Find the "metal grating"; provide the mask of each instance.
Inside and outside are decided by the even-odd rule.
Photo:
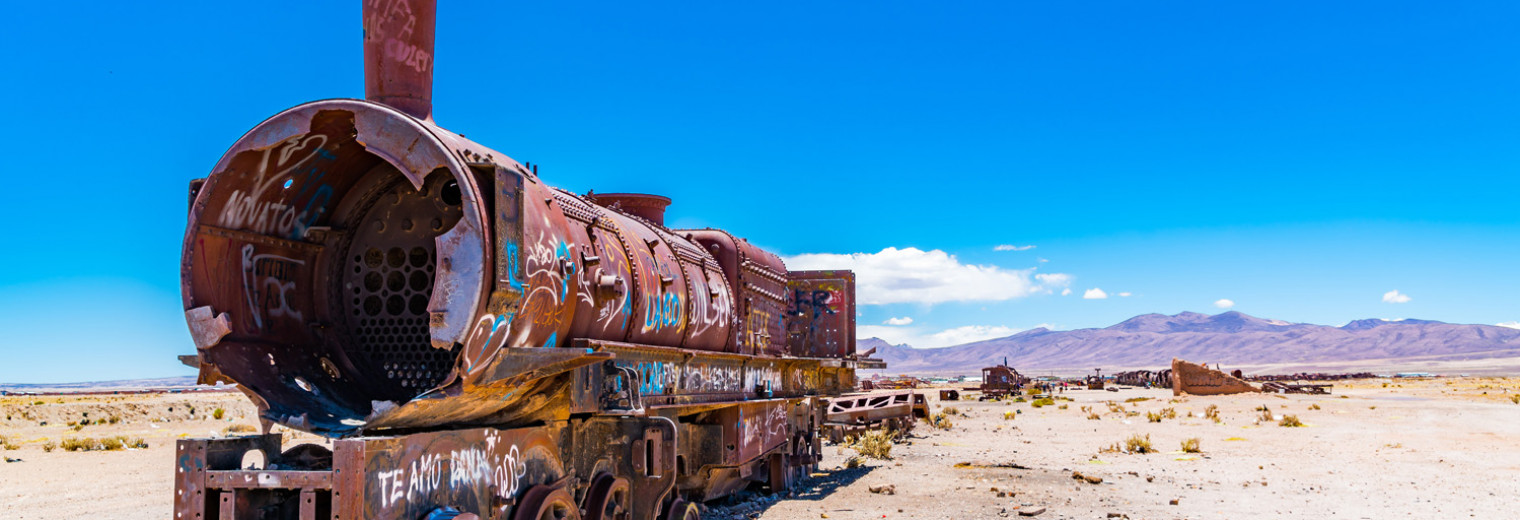
[[[343,290],[348,309],[349,327],[353,340],[348,349],[349,357],[365,361],[406,393],[416,394],[440,384],[453,368],[454,352],[432,348],[430,337],[428,305],[433,289],[436,260],[434,239],[458,221],[460,214],[457,186],[440,181],[435,177],[418,192],[401,183],[383,193],[362,219],[345,263]]]

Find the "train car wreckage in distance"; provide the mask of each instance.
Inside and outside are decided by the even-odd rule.
[[[363,3],[367,100],[324,100],[295,106],[257,125],[228,150],[206,179],[195,181],[182,259],[182,295],[202,383],[236,382],[267,422],[335,438],[331,447],[281,445],[279,435],[183,440],[178,445],[175,520],[218,518],[694,518],[695,505],[760,482],[781,490],[818,461],[824,398],[852,390],[856,369],[885,367],[855,354],[854,274],[846,271],[787,271],[779,258],[719,229],[673,230],[663,226],[664,197],[633,194],[574,194],[548,186],[533,168],[436,125],[430,110],[435,5],[430,1],[376,0]],[[263,453],[263,468],[243,466],[249,452]]]

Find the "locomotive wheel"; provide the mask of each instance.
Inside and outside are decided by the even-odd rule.
[[[629,511],[630,493],[630,485],[626,479],[616,478],[606,473],[602,473],[593,479],[584,501],[584,520],[614,520]]]
[[[664,520],[700,520],[700,510],[696,504],[688,502],[683,499],[676,499],[670,506],[664,517]]]
[[[580,511],[570,493],[562,489],[540,484],[535,486],[527,491],[514,511],[513,520],[581,520]]]

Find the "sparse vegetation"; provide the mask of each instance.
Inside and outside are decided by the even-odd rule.
[[[948,416],[966,416],[956,407],[946,407],[942,409],[942,413]]]
[[[1321,409],[1319,405],[1317,404],[1311,404],[1311,405],[1308,410],[1319,410]]]
[[[1200,453],[1201,451],[1199,438],[1190,438],[1182,441],[1181,446],[1181,451],[1185,453]]]
[[[1152,399],[1149,397],[1135,397],[1124,400],[1125,403],[1134,403],[1147,401]]]
[[[93,438],[70,438],[62,440],[61,447],[66,451],[115,451],[129,448],[144,449],[150,447],[143,438],[129,439],[123,436],[116,436],[97,439]]]
[[[1516,404],[1520,404],[1520,394],[1515,394],[1510,396],[1511,401]]]
[[[1146,415],[1148,422],[1155,423],[1160,423],[1162,420],[1162,415],[1158,413],[1154,412],[1146,412]]]
[[[1126,411],[1124,407],[1116,403],[1110,401],[1106,403],[1111,413],[1125,413]]]
[[[1026,395],[1031,396],[1035,396],[1041,394],[1040,390],[1036,387],[1030,387],[1025,390]]]
[[[1257,408],[1257,411],[1261,412],[1258,420],[1261,422],[1271,422],[1275,420],[1274,414],[1270,410],[1269,408],[1263,405],[1263,406]]]
[[[882,460],[887,460],[891,459],[892,438],[890,433],[884,430],[873,430],[862,435],[855,443],[852,448],[862,456]]]
[[[1159,414],[1168,419],[1176,419],[1177,414],[1174,408],[1170,407],[1161,410]]]
[[[53,440],[48,440],[43,443],[42,447],[45,452],[52,452],[57,448],[57,444]]]
[[[212,415],[213,419],[217,420],[221,420],[225,414],[225,410],[219,407],[212,410]]]
[[[1279,426],[1286,427],[1300,427],[1304,426],[1302,422],[1294,415],[1285,415],[1281,421],[1279,422]]]
[[[225,433],[229,434],[240,433],[252,433],[258,431],[255,427],[251,425],[238,423],[240,424],[233,424],[226,427]]]
[[[851,455],[846,459],[845,463],[845,467],[851,469],[859,467],[863,464],[863,459],[858,455]]]
[[[1101,416],[1097,413],[1089,412],[1087,415],[1087,419],[1090,420],[1101,420]]]
[[[1063,410],[1065,410],[1069,408],[1069,406],[1065,404],[1062,404],[1058,406],[1058,409]]]
[[[1031,402],[1031,406],[1038,408],[1045,406],[1050,406],[1055,404],[1053,399],[1047,398],[1040,398],[1042,399],[1037,399]]]
[[[0,447],[2,447],[6,450],[16,450],[20,449],[20,445],[11,440],[7,437],[3,436],[0,436]]]
[[[1155,451],[1153,448],[1148,434],[1142,437],[1138,433],[1125,440],[1125,451],[1129,453],[1151,453]]]
[[[1016,419],[1017,413],[1013,411],[1005,412],[1004,411],[1003,416],[1004,420],[1011,420]]]
[[[950,430],[953,426],[953,422],[943,410],[931,416],[928,422],[932,427],[943,430]]]

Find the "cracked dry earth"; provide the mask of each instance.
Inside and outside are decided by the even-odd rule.
[[[1173,398],[1169,390],[1067,391],[1056,405],[1036,409],[1028,403],[935,401],[937,390],[925,389],[936,412],[952,406],[961,412],[950,430],[933,430],[921,424],[912,437],[893,447],[891,460],[867,460],[862,468],[841,469],[851,449],[826,445],[821,470],[790,497],[761,497],[736,503],[714,502],[705,519],[1013,518],[1042,509],[1039,519],[1232,519],[1292,517],[1326,519],[1451,518],[1518,518],[1520,511],[1520,406],[1510,399],[1520,390],[1520,380],[1491,378],[1339,381],[1329,396],[1255,394]],[[1148,436],[1156,453],[1143,454],[1102,451],[1135,435]],[[1183,440],[1197,438],[1202,453],[1181,453]],[[1146,413],[1162,414],[1171,407],[1176,417],[1150,423]],[[1284,415],[1296,416],[1305,427],[1278,426]],[[1220,422],[1203,417],[1210,404],[1218,407]],[[895,494],[872,494],[871,487],[894,486]],[[1273,422],[1261,422],[1260,405],[1268,407]],[[1073,472],[1102,480],[1096,484],[1073,478]],[[1109,401],[1125,410],[1110,410]]]

